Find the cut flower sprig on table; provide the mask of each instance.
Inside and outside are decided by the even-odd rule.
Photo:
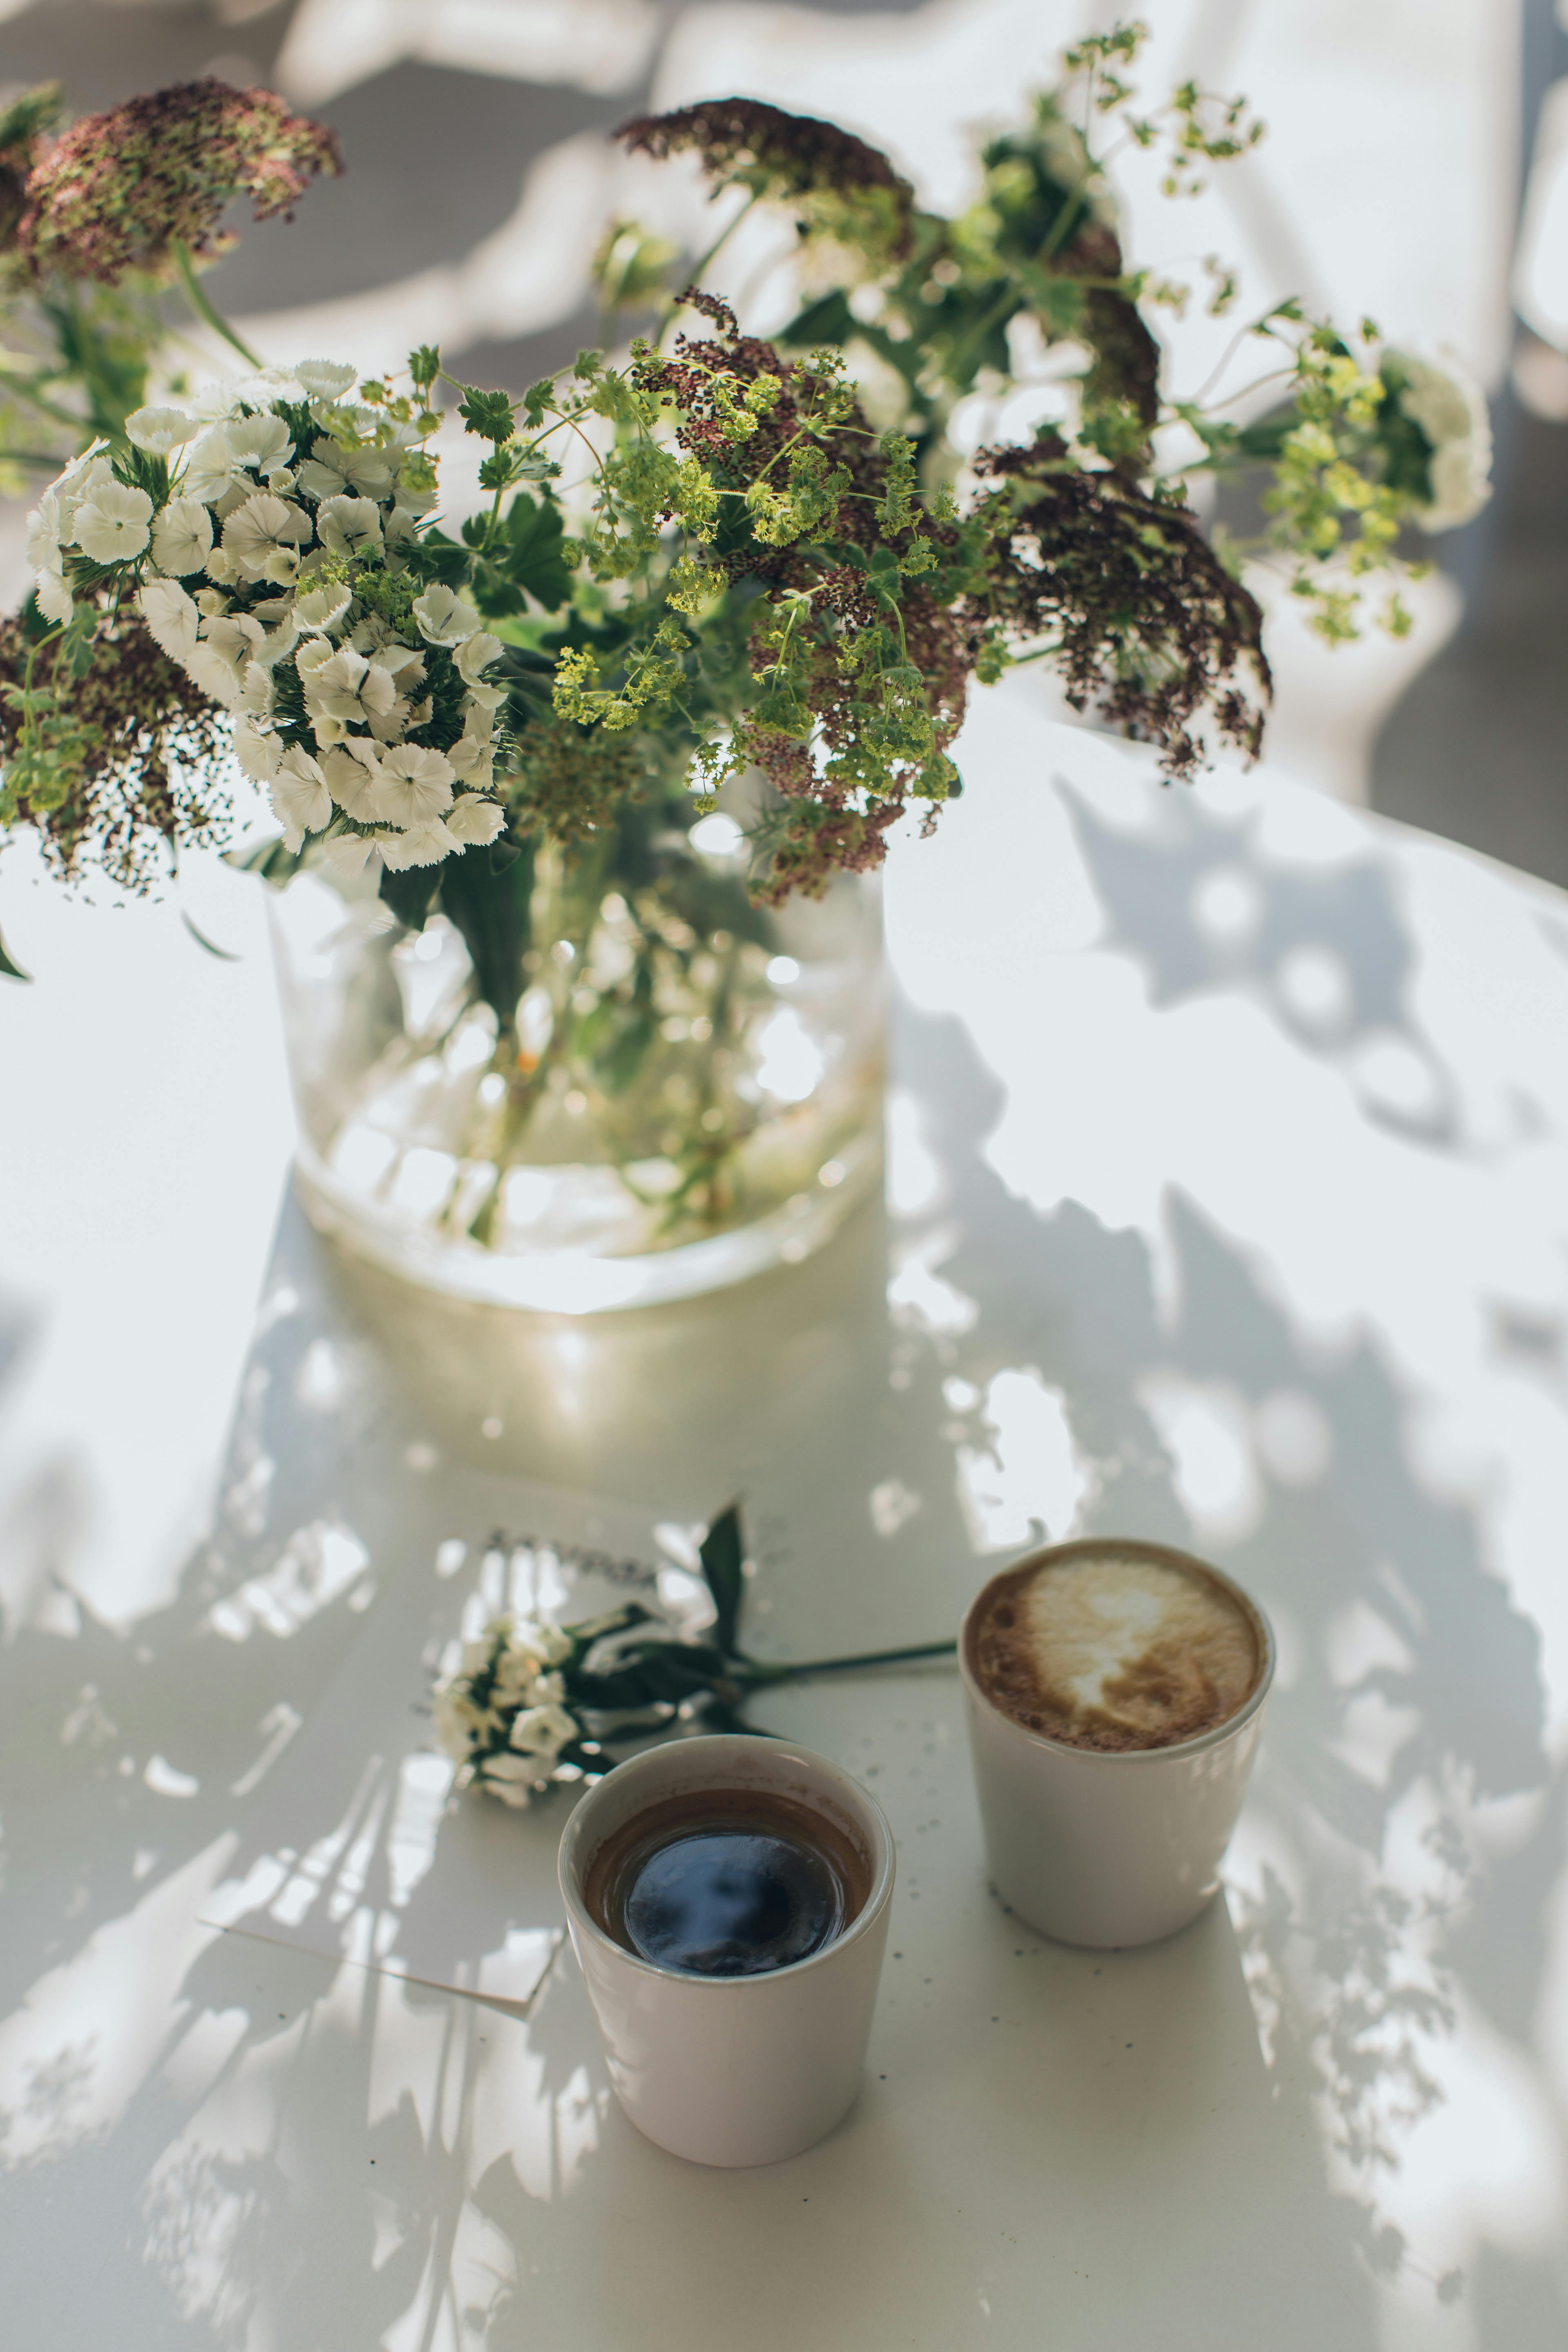
[[[738,1505],[715,1517],[700,1548],[700,1564],[714,1612],[708,1639],[679,1638],[658,1630],[654,1613],[636,1601],[575,1624],[501,1615],[463,1646],[460,1661],[434,1688],[432,1706],[437,1738],[458,1769],[457,1782],[521,1808],[553,1787],[599,1777],[613,1768],[615,1748],[685,1729],[753,1731],[740,1711],[757,1691],[826,1674],[864,1671],[952,1656],[954,1641],[794,1664],[755,1661],[739,1646],[745,1582],[743,1538]]]

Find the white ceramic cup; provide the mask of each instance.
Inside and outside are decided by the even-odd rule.
[[[616,1767],[581,1800],[563,1836],[558,1868],[571,1937],[594,2007],[615,2092],[629,2119],[647,2137],[676,2155],[710,2166],[746,2167],[777,2161],[806,2150],[843,2119],[858,2091],[888,1930],[896,1861],[892,1833],[879,1805],[852,1778],[829,1760],[787,1741],[747,1736],[706,1736],[672,1741]],[[837,1938],[804,1960],[755,1977],[706,1978],[666,1969],[621,1947],[599,1927],[586,1907],[584,1890],[594,1858],[606,1839],[654,1802],[707,1790],[775,1791],[823,1813],[851,1840],[868,1863],[868,1893],[858,1913]]]
[[[975,1675],[972,1654],[979,1612],[999,1578],[992,1579],[970,1606],[958,1643],[972,1753],[992,1879],[1000,1898],[1027,1924],[1055,1940],[1099,1948],[1123,1948],[1157,1940],[1191,1922],[1218,1890],[1220,1864],[1240,1812],[1275,1665],[1273,1632],[1258,1604],[1221,1570],[1184,1552],[1141,1540],[1092,1538],[1042,1549],[1000,1572],[1010,1577],[1025,1567],[1093,1557],[1142,1558],[1209,1576],[1240,1604],[1258,1631],[1263,1663],[1257,1686],[1238,1712],[1211,1731],[1165,1748],[1106,1752],[1079,1748],[1021,1727],[989,1699]]]

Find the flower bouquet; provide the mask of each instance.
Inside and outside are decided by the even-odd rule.
[[[514,394],[462,383],[430,346],[374,381],[328,361],[269,368],[224,323],[201,283],[222,205],[241,187],[275,209],[339,162],[329,135],[260,94],[197,83],[83,121],[51,146],[43,96],[0,121],[0,184],[14,335],[37,359],[6,377],[0,444],[18,468],[18,415],[85,441],[41,498],[29,531],[35,594],[0,635],[0,824],[30,824],[66,877],[94,857],[133,887],[222,832],[226,758],[266,793],[279,830],[245,859],[276,887],[309,1200],[377,1255],[468,1294],[574,1307],[669,1294],[804,1253],[875,1173],[880,994],[866,884],[907,815],[929,833],[963,784],[952,755],[972,685],[1046,662],[1075,709],[1150,743],[1177,779],[1222,749],[1257,754],[1270,687],[1252,564],[1272,562],[1331,640],[1355,635],[1379,577],[1382,626],[1405,629],[1406,533],[1463,521],[1485,496],[1485,410],[1458,376],[1279,302],[1238,323],[1213,401],[1168,394],[1157,320],[1194,295],[1128,267],[1096,125],[1163,155],[1173,197],[1258,136],[1243,106],[1187,85],[1145,113],[1128,79],[1142,33],[1124,26],[1067,52],[1061,85],[983,152],[983,194],[954,216],[928,211],[886,156],[836,126],[731,99],[626,125],[629,150],[694,155],[723,212],[720,236],[688,266],[629,222],[612,223],[598,264],[605,310],[643,329]],[[702,281],[754,207],[792,221],[800,306],[766,338]],[[159,303],[173,284],[244,361],[244,373],[203,390],[170,341]],[[1217,478],[1247,484],[1259,521],[1250,541],[1205,529],[1194,500]],[[460,425],[482,502],[457,523],[442,506],[438,457]],[[974,445],[976,418],[1020,410],[1026,429]],[[1233,307],[1235,280],[1209,264],[1207,309]]]
[[[707,1638],[679,1638],[656,1629],[652,1612],[637,1601],[571,1625],[505,1615],[491,1621],[435,1686],[432,1704],[436,1737],[458,1769],[457,1783],[521,1809],[553,1787],[604,1776],[616,1759],[611,1750],[689,1727],[703,1731],[755,1731],[740,1711],[757,1690],[820,1675],[952,1656],[953,1640],[787,1665],[753,1660],[739,1645],[744,1587],[741,1513],[733,1504],[712,1521],[699,1549],[713,1614]]]

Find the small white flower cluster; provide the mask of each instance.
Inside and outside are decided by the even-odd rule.
[[[533,1793],[550,1783],[563,1749],[583,1736],[583,1727],[563,1703],[566,1686],[558,1667],[573,1653],[574,1640],[558,1627],[502,1616],[491,1622],[478,1639],[464,1643],[458,1667],[437,1685],[433,1699],[435,1727],[444,1750],[461,1769],[461,1784],[476,1784],[514,1807],[525,1807]]]
[[[1429,534],[1458,527],[1473,520],[1489,502],[1491,484],[1492,438],[1486,397],[1479,385],[1452,362],[1440,365],[1404,352],[1394,354],[1408,380],[1399,394],[1402,411],[1418,425],[1431,446],[1429,504],[1417,510],[1415,520]]]
[[[110,576],[91,587],[132,585],[144,624],[161,649],[236,718],[235,752],[245,773],[266,786],[290,852],[324,835],[327,863],[346,877],[375,856],[391,870],[430,865],[501,833],[506,813],[491,793],[494,720],[506,691],[490,675],[503,646],[464,596],[437,583],[424,586],[408,562],[437,499],[420,424],[353,399],[354,371],[332,362],[304,362],[290,372],[268,369],[187,412],[169,407],[142,408],[126,421],[131,442],[171,467],[166,499],[122,480],[100,442],[67,467],[32,514],[26,541],[42,612],[68,625],[82,585],[80,557]]]

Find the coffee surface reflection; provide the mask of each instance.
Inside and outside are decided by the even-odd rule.
[[[637,1816],[608,1839],[590,1866],[584,1889],[588,1908],[599,1926],[625,1948],[658,1966],[680,1973],[716,1978],[752,1976],[793,1966],[828,1946],[853,1919],[866,1899],[869,1867],[844,1830],[814,1809],[770,1791],[706,1790],[665,1800]]]

